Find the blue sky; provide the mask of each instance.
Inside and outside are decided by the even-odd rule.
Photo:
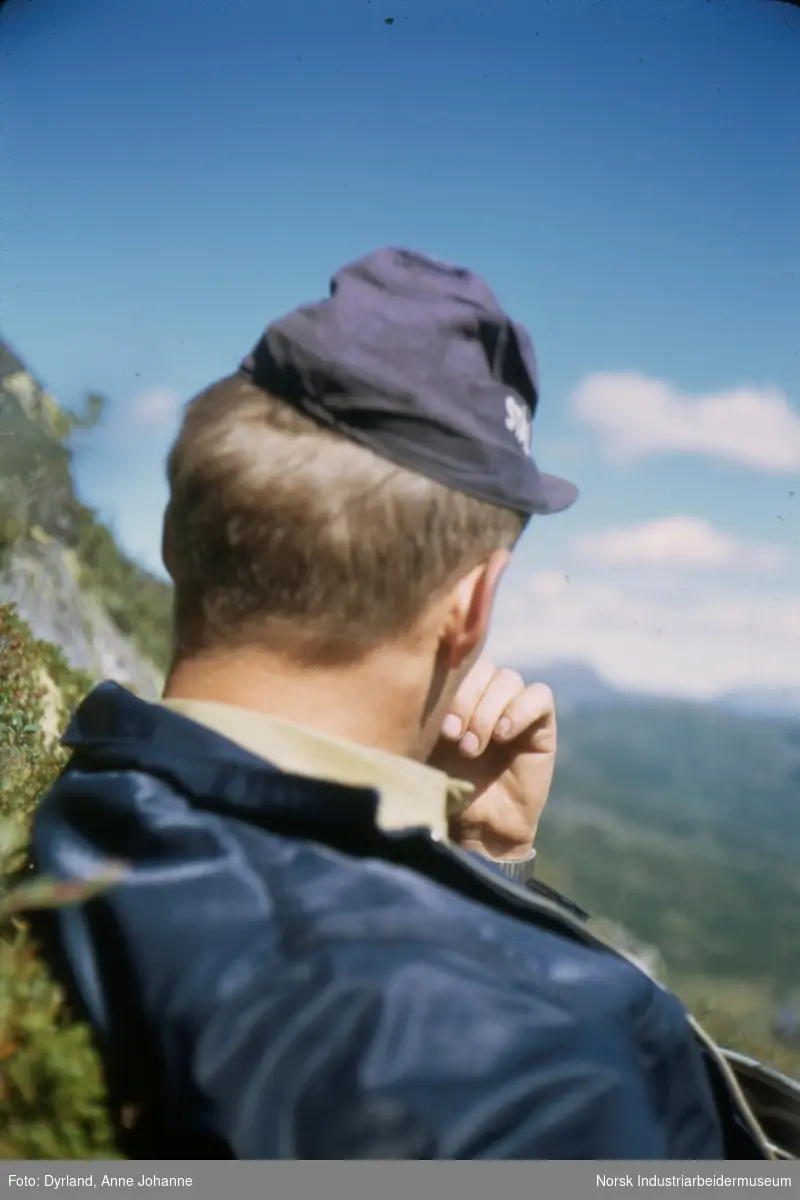
[[[113,399],[108,422],[80,448],[77,469],[81,494],[112,522],[127,550],[157,568],[163,461],[183,400],[235,366],[273,316],[325,293],[333,269],[381,244],[406,244],[483,273],[507,308],[532,331],[541,365],[543,396],[533,450],[542,467],[575,479],[583,495],[572,513],[533,524],[505,586],[495,649],[505,659],[581,658],[628,686],[701,695],[738,684],[800,684],[800,16],[770,0],[556,0],[295,0],[282,11],[261,1],[115,0],[11,0],[0,19],[2,155],[0,162],[0,330],[62,401],[72,405],[90,388]]]

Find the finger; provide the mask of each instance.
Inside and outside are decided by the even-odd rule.
[[[497,724],[502,718],[513,701],[525,691],[524,681],[518,673],[508,669],[501,669],[495,673],[478,701],[459,744],[461,751],[470,756],[480,755],[486,748],[492,738]]]
[[[526,734],[530,737],[530,751],[542,753],[555,753],[557,740],[557,726],[554,697],[550,688],[544,684],[538,683],[528,687],[510,701],[495,726],[495,738],[505,742],[516,740]]]
[[[462,682],[450,706],[442,727],[442,733],[444,737],[454,740],[460,739],[468,727],[476,707],[483,693],[492,680],[496,672],[491,660],[485,657],[481,657]]]

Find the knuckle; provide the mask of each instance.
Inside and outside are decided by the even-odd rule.
[[[497,680],[510,689],[514,688],[520,690],[524,688],[524,682],[521,675],[516,671],[510,668],[501,668],[497,673]]]

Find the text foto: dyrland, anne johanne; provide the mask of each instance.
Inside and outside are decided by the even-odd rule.
[[[194,1186],[191,1177],[143,1175],[138,1178],[130,1176],[112,1176],[104,1174],[98,1179],[91,1174],[78,1176],[45,1174],[41,1176],[9,1174],[8,1179],[8,1187],[38,1187],[43,1186],[49,1188],[106,1187],[118,1188],[125,1187],[160,1187],[169,1188]]]

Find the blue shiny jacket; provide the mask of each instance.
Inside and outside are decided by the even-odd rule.
[[[131,1157],[281,1159],[690,1159],[762,1156],[751,1130],[689,1027],[679,1002],[627,961],[601,945],[543,887],[531,892],[506,881],[484,864],[418,830],[389,835],[375,826],[376,793],[287,775],[203,727],[106,683],[81,703],[65,738],[72,760],[38,809],[33,833],[36,869],[66,877],[90,877],[111,858],[128,863],[127,877],[100,898],[45,918],[39,929],[49,959],[95,1030],[107,1067],[123,1145]]]

